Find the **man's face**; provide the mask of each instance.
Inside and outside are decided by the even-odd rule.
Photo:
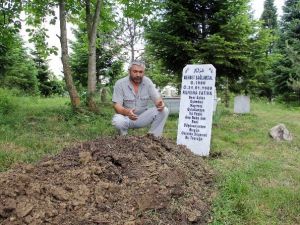
[[[144,75],[144,68],[142,66],[136,65],[132,65],[131,69],[129,71],[130,76],[130,80],[136,84],[140,84],[142,81],[142,79]]]

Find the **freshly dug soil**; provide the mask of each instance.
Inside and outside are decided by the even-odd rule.
[[[195,155],[183,146],[178,146],[171,141],[163,138],[157,138],[148,135],[140,137],[131,136],[121,137],[107,137],[84,143],[65,149],[58,155],[46,158],[35,165],[21,164],[6,172],[0,174],[0,224],[7,225],[40,224],[77,225],[168,225],[207,224],[210,219],[210,207],[213,194],[213,173],[202,158]]]

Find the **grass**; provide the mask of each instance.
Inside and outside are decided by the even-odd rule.
[[[300,134],[300,108],[292,108],[281,105],[273,104],[268,104],[263,101],[257,101],[252,103],[252,109],[250,114],[242,115],[238,115],[228,112],[224,114],[213,129],[212,148],[211,152],[219,152],[222,157],[215,159],[209,161],[217,172],[218,195],[214,202],[214,216],[212,224],[216,225],[219,224],[276,224],[280,225],[289,224],[300,224],[300,140],[298,134]],[[271,139],[268,134],[269,129],[279,123],[284,123],[293,135],[294,137],[293,142],[277,142]],[[220,107],[219,111],[226,110]]]
[[[293,225],[300,224],[300,108],[287,106],[279,104],[269,104],[263,101],[251,101],[251,114],[238,115],[220,105],[214,115],[211,148],[211,154],[217,157],[206,158],[208,162],[215,169],[217,190],[213,205],[213,218],[211,224],[216,225],[226,224],[239,225],[256,225]],[[6,97],[10,101],[2,101],[9,110],[0,110],[0,171],[5,171],[17,162],[26,162],[33,163],[46,155],[54,155],[65,147],[86,140],[92,140],[101,136],[109,136],[117,134],[110,123],[113,112],[110,106],[102,105],[100,114],[96,115],[87,112],[81,113],[73,113],[70,108],[69,99],[63,98]],[[291,132],[294,138],[292,142],[277,142],[271,139],[268,134],[269,129],[279,123],[284,123]],[[170,115],[165,128],[164,136],[175,141],[177,135],[178,115]],[[146,133],[147,129],[134,130],[129,134],[138,135]]]
[[[112,110],[110,107],[104,106],[98,115],[87,113],[88,112],[79,114],[72,111],[67,98],[47,98],[47,99],[27,97],[15,97],[10,100],[18,103],[16,109],[8,113],[1,116],[0,127],[0,171],[4,171],[16,162],[22,161],[25,162],[34,162],[38,160],[46,154],[51,155],[55,154],[65,147],[80,141],[89,140],[94,139],[102,135],[114,135],[115,131],[110,125]]]

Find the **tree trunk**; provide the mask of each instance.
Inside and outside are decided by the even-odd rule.
[[[97,107],[94,99],[96,92],[96,42],[97,28],[99,24],[100,18],[101,0],[97,0],[97,2],[95,12],[92,20],[91,22],[90,5],[90,0],[86,0],[86,17],[88,32],[88,40],[89,38],[88,49],[89,54],[88,63],[88,84],[87,99],[89,110],[93,111],[97,111]]]
[[[65,13],[66,15],[65,8],[65,0],[59,0],[59,7],[60,27],[60,33],[61,53],[62,54],[61,58],[63,66],[63,71],[64,77],[69,95],[71,100],[71,104],[74,109],[78,108],[80,104],[80,99],[79,97],[75,86],[73,80],[69,63],[68,47],[67,40],[66,18]]]
[[[129,43],[131,55],[131,61],[134,61],[135,59],[135,47],[134,49],[135,45],[136,31],[136,23],[134,19],[133,18],[130,22],[129,18],[127,18],[127,24],[129,35]]]

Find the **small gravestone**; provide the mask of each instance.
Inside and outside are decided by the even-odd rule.
[[[104,86],[100,91],[101,97],[101,102],[104,102],[102,103],[107,102],[107,90]]]
[[[236,96],[234,99],[234,113],[242,114],[246,113],[250,113],[250,98],[251,97],[247,96],[239,95],[241,96]]]
[[[292,139],[293,139],[291,134],[288,130],[284,124],[279,124],[270,129],[269,133],[272,138],[278,141],[284,140],[288,141],[292,141]]]
[[[209,155],[211,135],[212,119],[214,104],[214,96],[215,84],[216,70],[212,64],[204,64],[202,65],[188,65],[183,69],[179,116],[177,139],[177,144],[186,145],[190,150],[196,154],[204,156]]]

